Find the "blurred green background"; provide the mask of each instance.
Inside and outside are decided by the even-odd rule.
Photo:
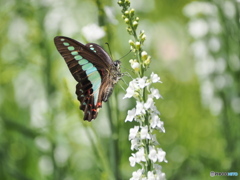
[[[97,119],[90,123],[82,120],[83,115],[75,94],[75,82],[64,61],[55,48],[53,38],[58,35],[64,35],[86,43],[90,41],[98,43],[106,49],[105,41],[110,44],[114,59],[118,59],[129,51],[128,41],[131,37],[126,33],[126,26],[121,18],[121,9],[117,6],[117,1],[103,0],[76,0],[72,1],[56,0],[0,0],[0,144],[0,180],[62,180],[129,179],[132,172],[140,167],[131,168],[128,159],[131,154],[128,133],[134,123],[124,122],[128,110],[133,108],[135,104],[133,100],[122,100],[124,93],[121,86],[126,89],[126,85],[122,82],[118,83],[108,103],[104,103]],[[153,57],[148,73],[154,72],[159,74],[163,83],[157,86],[163,98],[156,102],[161,115],[161,119],[165,124],[166,134],[156,132],[160,147],[166,151],[168,163],[162,163],[163,170],[166,174],[167,179],[182,179],[186,180],[211,179],[210,172],[240,172],[240,49],[240,25],[239,21],[240,3],[236,0],[219,0],[199,1],[183,0],[179,1],[171,0],[132,0],[132,5],[140,19],[139,30],[143,29],[147,36],[144,48]],[[134,57],[132,53],[121,60],[123,72],[131,72],[128,60]],[[221,179],[238,179],[233,177],[221,177]],[[123,77],[126,82],[130,81],[130,77]]]

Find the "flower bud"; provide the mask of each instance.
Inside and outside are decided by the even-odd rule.
[[[121,5],[122,5],[122,1],[118,1],[118,4]]]
[[[139,43],[141,42],[136,42],[135,45],[136,49],[140,49],[141,44]]]
[[[145,41],[146,39],[146,35],[144,34],[143,33],[141,37],[140,37],[142,41]]]
[[[135,45],[133,41],[131,40],[129,40],[129,44],[134,47]]]
[[[146,60],[144,61],[144,65],[149,66],[149,65],[151,62],[151,56],[148,56]]]
[[[125,0],[125,5],[128,6],[130,5],[130,1],[129,0]]]
[[[129,19],[127,18],[124,19],[124,20],[127,25],[129,23]]]
[[[126,29],[129,34],[132,35],[132,29],[129,27],[126,28]]]
[[[142,59],[145,60],[146,60],[148,56],[146,51],[143,51],[141,54]]]
[[[136,21],[135,22],[134,20],[133,25],[135,29],[138,25],[138,22]]]
[[[129,14],[133,16],[135,11],[134,9],[131,9],[129,13],[131,13]]]
[[[136,52],[136,51],[135,47],[131,46],[130,47],[130,48],[132,52]]]

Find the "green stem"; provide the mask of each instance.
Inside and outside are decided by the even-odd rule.
[[[93,148],[94,154],[96,154],[100,160],[104,170],[107,172],[109,180],[110,179],[114,179],[114,176],[111,169],[110,168],[109,162],[107,160],[107,156],[106,156],[104,148],[102,147],[102,143],[101,143],[95,130],[92,127],[92,130],[94,133],[96,139],[97,139],[96,141],[97,143],[94,142],[92,135],[88,127],[84,126],[86,127],[84,128]]]
[[[136,54],[137,56],[138,62],[142,63],[141,64],[141,67],[139,75],[141,77],[145,76],[144,75],[144,68],[142,64],[143,64],[141,57],[142,49],[140,48]],[[133,27],[133,23],[131,19],[130,21],[130,26],[132,30],[133,34],[133,36],[136,42],[140,42],[137,35],[135,28]]]
[[[119,138],[118,140],[119,134],[119,125],[118,120],[119,120],[117,104],[117,99],[116,97],[117,95],[115,90],[112,95],[107,104],[108,110],[108,115],[109,123],[111,131],[110,140],[110,148],[109,146],[110,156],[105,157],[109,159],[109,168],[107,169],[111,169],[113,175],[114,175],[111,179],[121,180],[120,164],[119,160],[121,157],[120,158],[119,145]],[[112,33],[110,27],[107,23],[106,16],[103,6],[102,1],[100,0],[96,0],[96,3],[98,8],[98,12],[99,26],[105,26],[107,36],[106,39],[107,42],[110,42]]]

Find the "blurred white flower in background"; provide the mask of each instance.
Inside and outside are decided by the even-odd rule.
[[[194,20],[190,22],[189,23],[189,28],[188,30],[192,37],[197,38],[195,39],[200,38],[204,36],[208,33],[208,25],[206,21],[201,19],[198,19]]]
[[[94,42],[104,37],[105,36],[105,32],[104,29],[96,24],[90,24],[88,25],[83,27],[82,30],[83,36],[88,40],[86,41],[93,42]]]
[[[107,6],[105,6],[104,9],[105,12],[109,22],[112,24],[116,24],[114,25],[118,24],[118,20],[116,18],[114,10],[115,12],[115,8]]]
[[[183,12],[185,15],[191,18],[191,17],[201,14],[207,15],[211,15],[215,16],[217,11],[217,8],[215,6],[208,2],[196,2],[198,1],[190,3],[184,7]]]
[[[195,70],[199,78],[202,98],[202,103],[215,115],[219,115],[223,110],[223,108],[228,108],[227,104],[231,104],[232,100],[230,99],[238,99],[239,97],[238,91],[236,88],[238,85],[240,79],[236,80],[237,71],[240,71],[239,50],[235,47],[239,47],[237,39],[239,39],[239,28],[237,28],[239,22],[236,22],[236,13],[237,9],[235,1],[226,1],[218,0],[220,1],[204,2],[190,2],[183,10],[184,14],[189,18],[188,29],[189,33],[192,37],[193,41],[191,46],[193,55],[196,61],[195,66]],[[232,111],[239,113],[233,105],[232,107]],[[223,97],[229,92],[227,99]],[[231,101],[226,104],[226,100]],[[231,88],[231,94],[229,91]]]

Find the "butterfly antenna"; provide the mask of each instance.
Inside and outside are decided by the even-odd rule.
[[[119,59],[119,60],[122,59],[128,55],[133,51],[131,49],[129,52]]]
[[[108,46],[109,52],[110,55],[113,60],[113,58],[112,54],[109,43],[106,42],[105,44]]]

